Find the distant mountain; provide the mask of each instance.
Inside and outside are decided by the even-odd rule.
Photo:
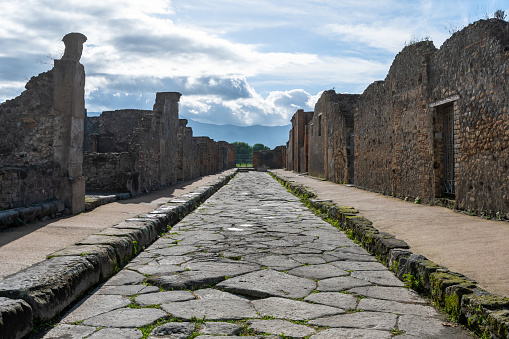
[[[261,143],[273,149],[277,146],[285,145],[289,137],[289,132],[291,129],[291,124],[283,126],[263,126],[257,125],[249,126],[219,125],[203,123],[188,119],[188,125],[186,126],[193,128],[193,136],[207,136],[217,141],[226,141],[230,143],[236,141],[245,142],[252,146],[257,143]]]

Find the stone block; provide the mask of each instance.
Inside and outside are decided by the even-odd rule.
[[[99,265],[101,274],[101,280],[104,280],[111,276],[119,266],[119,265],[115,251],[112,246],[102,245],[73,245],[53,253],[48,257],[75,256],[79,256],[85,258],[95,264],[96,263]]]
[[[16,339],[21,338],[28,334],[32,329],[32,310],[28,303],[20,299],[11,299],[3,297],[0,297],[0,338],[7,339]]]
[[[38,320],[45,321],[50,319],[64,309],[80,295],[94,285],[100,281],[100,269],[99,265],[95,266],[88,260],[84,257],[68,256],[62,256],[49,259],[38,263],[28,268],[7,277],[0,284],[0,296],[16,299],[22,299],[30,305],[33,311],[33,317]]]
[[[441,307],[445,307],[446,299],[446,289],[451,286],[455,285],[459,285],[467,289],[475,288],[475,282],[461,275],[450,272],[443,272],[437,271],[430,274],[429,278],[431,290],[431,296],[432,300],[438,303]],[[461,293],[465,294],[465,289],[459,289],[459,288],[455,290],[450,289],[449,303],[452,308],[457,307],[456,303],[459,304],[461,300],[453,300],[453,295],[455,291]]]
[[[115,251],[119,265],[120,266],[124,265],[133,257],[134,253],[134,247],[133,240],[128,237],[121,237],[102,235],[92,235],[76,243],[78,245],[107,245],[112,247]]]

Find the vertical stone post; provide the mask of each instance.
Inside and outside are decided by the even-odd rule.
[[[65,46],[65,51],[61,60],[55,60],[53,69],[54,77],[54,98],[53,113],[56,120],[53,143],[55,160],[60,166],[60,173],[61,181],[57,196],[72,213],[79,213],[85,210],[85,180],[82,174],[85,107],[84,95],[85,77],[84,67],[79,62],[82,53],[83,43],[88,39],[81,33],[68,33],[63,39]]]
[[[160,180],[160,185],[165,186],[175,184],[177,180],[177,162],[178,140],[178,113],[179,109],[178,104],[182,93],[176,92],[158,92],[156,95],[156,101],[153,109],[158,117],[160,138],[160,162],[159,166]]]

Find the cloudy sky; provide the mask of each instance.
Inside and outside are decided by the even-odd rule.
[[[156,92],[177,91],[183,93],[179,116],[207,123],[243,125],[286,125],[294,112],[300,108],[311,110],[323,90],[335,89],[339,93],[361,93],[372,81],[384,79],[394,57],[408,42],[429,36],[438,48],[451,32],[501,9],[509,13],[509,0],[345,0],[335,1],[313,0],[131,0],[0,0],[0,103],[20,94],[29,78],[52,68],[52,60],[62,57],[64,47],[61,38],[68,32],[80,32],[88,37],[81,60],[86,72],[86,105],[89,112],[129,108],[152,109]]]

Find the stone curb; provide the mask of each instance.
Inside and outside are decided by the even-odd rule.
[[[127,220],[88,237],[73,245],[49,255],[47,259],[21,271],[6,277],[0,284],[0,338],[6,339],[23,337],[32,330],[34,322],[43,322],[51,319],[90,289],[113,275],[132,258],[158,238],[161,233],[166,231],[233,178],[238,171],[235,169],[226,173],[207,185],[171,201],[148,213]]]
[[[17,224],[25,224],[34,220],[44,218],[44,217],[63,212],[65,208],[63,202],[57,200],[43,203],[28,207],[23,207],[6,210],[0,212],[0,229],[7,228]]]
[[[50,218],[56,214],[64,212],[65,208],[63,202],[56,200],[34,205],[33,206],[10,209],[4,211],[0,211],[0,229],[8,228],[13,226],[26,224],[32,221],[45,218],[45,217]],[[94,195],[86,197],[85,206],[85,211],[89,211],[99,206],[119,200],[129,199],[132,196],[128,193],[118,193],[120,194],[106,195]]]
[[[372,222],[360,216],[358,211],[351,207],[338,206],[330,200],[317,200],[314,192],[302,185],[292,181],[285,177],[269,171],[273,177],[317,211],[323,215],[333,224],[346,232],[348,236],[361,245],[376,257],[410,287],[429,298],[454,320],[464,325],[476,334],[483,338],[509,338],[509,299],[492,294],[478,287],[476,282],[461,274],[449,271],[446,267],[440,266],[420,255],[413,254],[406,243],[390,234],[382,232],[373,227]]]
[[[118,194],[106,195],[86,195],[85,200],[85,211],[89,211],[96,208],[96,207],[116,201],[121,200],[125,200],[131,198],[131,194],[129,193],[116,193]]]

